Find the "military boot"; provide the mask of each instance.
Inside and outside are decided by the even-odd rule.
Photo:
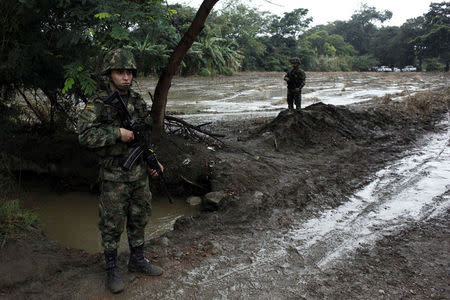
[[[144,257],[143,252],[143,245],[136,247],[130,247],[131,254],[130,255],[130,259],[128,265],[128,270],[131,272],[135,272],[145,274],[145,275],[156,276],[162,275],[163,269],[157,266],[150,263],[148,259]]]
[[[113,250],[115,251],[106,252],[105,250],[105,259],[107,271],[107,286],[109,290],[113,293],[118,293],[124,290],[124,283],[120,275],[119,270],[116,263],[117,259],[117,250]]]

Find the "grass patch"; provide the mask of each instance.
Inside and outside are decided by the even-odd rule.
[[[418,92],[412,95],[411,95],[406,91],[394,94],[387,94],[380,97],[376,96],[371,98],[374,102],[383,105],[392,105],[398,109],[405,111],[407,114],[419,117],[425,116],[437,112],[441,112],[448,111],[450,107],[450,87],[443,87],[437,89]],[[406,96],[403,101],[391,101],[393,97],[402,96]]]
[[[22,208],[20,204],[19,200],[0,200],[0,248],[4,247],[8,239],[16,236],[22,232],[39,228],[38,221],[38,216],[34,213]]]
[[[428,114],[432,113],[436,111],[444,111],[449,109],[450,105],[450,87],[445,87],[436,90],[430,91],[426,91],[420,92],[414,95],[407,98],[405,102],[407,110],[410,114],[414,114],[419,116],[424,114]]]

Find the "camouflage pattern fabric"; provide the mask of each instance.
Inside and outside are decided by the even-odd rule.
[[[88,102],[84,110],[80,113],[78,121],[79,143],[90,148],[98,154],[100,167],[99,177],[102,182],[102,188],[100,197],[99,212],[100,220],[99,225],[102,235],[102,244],[105,251],[111,251],[117,248],[124,225],[125,219],[127,220],[127,229],[130,245],[134,247],[142,245],[144,237],[144,229],[151,212],[151,195],[148,185],[148,177],[146,164],[142,158],[128,171],[124,170],[120,164],[121,158],[128,156],[132,149],[128,144],[122,142],[119,128],[123,126],[116,110],[109,105],[105,105],[102,100],[112,91],[107,90],[100,92]],[[148,113],[146,105],[140,95],[131,90],[128,96],[121,96],[133,119],[151,124],[151,119]]]
[[[99,227],[102,237],[102,245],[105,251],[112,251],[118,248],[121,234],[126,220],[126,224],[129,246],[136,247],[143,245],[144,241],[144,233],[145,227],[151,214],[151,194],[147,177],[142,179],[132,182],[119,182],[103,181],[102,186],[99,204]]]
[[[119,128],[122,127],[120,118],[116,110],[112,107],[103,103],[102,99],[106,98],[110,91],[101,91],[87,104],[85,108],[80,114],[78,120],[79,140],[80,144],[92,149],[97,153],[100,159],[100,179],[119,182],[135,181],[140,179],[146,175],[146,166],[142,158],[130,171],[124,171],[120,165],[120,160],[130,154],[133,149],[126,144],[122,142]],[[127,105],[128,110],[133,119],[145,122],[150,125],[152,122],[148,112],[147,107],[141,96],[133,91],[130,91],[130,95],[127,97],[122,96],[122,98]]]
[[[288,89],[287,97],[288,107],[289,109],[293,109],[293,108],[294,103],[297,110],[298,108],[298,111],[301,107],[301,91],[298,92],[294,90]]]
[[[288,85],[288,89],[302,88],[305,84],[306,76],[305,72],[301,69],[299,68],[293,68],[288,74],[287,76],[289,77]]]
[[[304,71],[299,68],[293,68],[287,75],[288,78],[289,76],[288,87],[287,99],[288,103],[288,108],[291,109],[293,108],[293,104],[295,104],[296,108],[299,109],[301,108],[301,89],[305,84],[306,79],[306,75]],[[295,88],[300,88],[300,91],[296,91]]]
[[[133,54],[128,50],[121,48],[108,52],[105,56],[103,62],[102,74],[105,75],[111,70],[118,69],[129,69],[133,70],[134,77],[136,77],[137,68],[135,60]]]

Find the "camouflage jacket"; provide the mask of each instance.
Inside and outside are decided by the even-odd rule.
[[[306,75],[304,71],[302,69],[298,68],[296,69],[294,68],[285,76],[289,78],[288,85],[288,89],[302,88],[305,85]]]
[[[79,140],[80,144],[92,149],[96,152],[99,157],[100,169],[99,175],[101,180],[105,180],[117,182],[129,182],[139,180],[147,176],[146,165],[141,157],[131,170],[127,171],[120,166],[120,160],[124,157],[128,156],[132,149],[128,144],[121,141],[121,134],[119,128],[123,127],[118,113],[112,106],[104,104],[102,100],[106,98],[111,91],[105,90],[98,93],[88,102],[86,106],[79,115],[78,122]],[[131,90],[128,96],[121,96],[124,102],[133,119],[151,124],[151,119],[145,102],[139,94]]]

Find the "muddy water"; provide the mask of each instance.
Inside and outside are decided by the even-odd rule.
[[[43,224],[43,229],[47,236],[64,246],[79,249],[83,249],[90,253],[101,252],[100,233],[97,227],[98,221],[98,200],[96,195],[85,192],[70,192],[58,193],[44,186],[34,186],[26,188],[29,190],[23,195],[25,207],[30,208],[38,214]],[[185,203],[184,199],[174,199],[174,204],[168,204],[167,198],[152,198],[152,216],[146,230],[146,240],[157,237],[171,230],[176,219],[182,216],[195,214],[198,209]],[[126,230],[124,230],[119,247],[119,253],[128,249]]]
[[[287,109],[286,98],[287,90],[283,79],[284,73],[276,72],[251,72],[247,73],[239,73],[233,76],[174,78],[168,97],[167,110],[168,114],[179,114],[184,119],[194,123],[200,123],[217,120],[232,120],[265,116],[275,116],[283,109]],[[348,73],[338,72],[334,73],[312,72],[307,72],[307,80],[302,92],[303,97],[302,108],[319,101],[327,104],[344,105],[368,100],[375,96],[381,96],[403,92],[406,95],[411,95],[418,91],[450,85],[450,75],[443,73]],[[136,88],[150,104],[151,101],[148,92],[153,92],[157,82],[156,78],[142,78],[137,81]]]

